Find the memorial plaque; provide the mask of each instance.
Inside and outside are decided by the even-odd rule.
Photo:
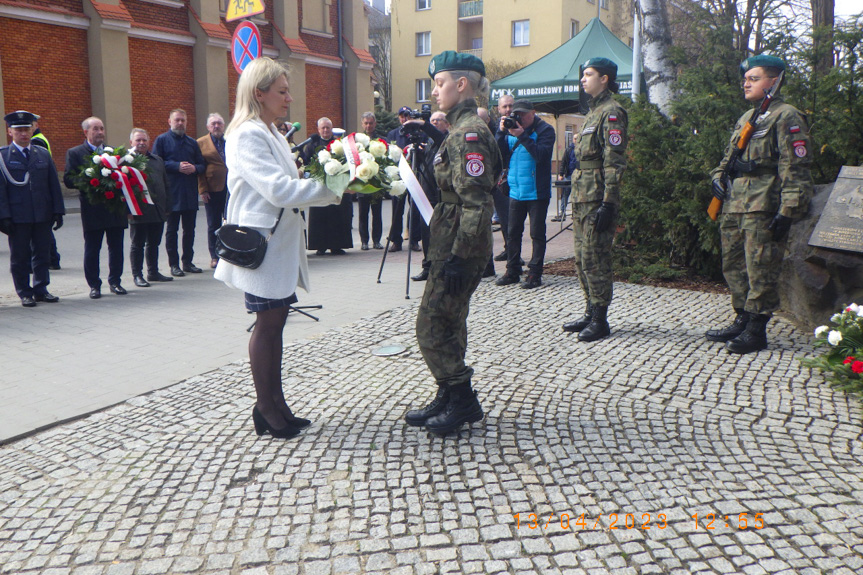
[[[863,167],[856,167],[844,166],[840,172],[821,215],[809,241],[810,246],[857,252],[863,253]]]

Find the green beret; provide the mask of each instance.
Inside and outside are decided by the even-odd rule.
[[[785,61],[777,57],[764,54],[750,57],[740,63],[740,75],[744,76],[747,71],[756,67],[772,67],[784,71],[786,67]]]
[[[433,79],[436,74],[443,71],[460,70],[477,71],[482,77],[486,76],[485,67],[481,59],[471,54],[458,52],[449,50],[443,52],[432,58],[428,70],[429,76]]]
[[[617,64],[608,58],[600,57],[596,57],[588,60],[583,66],[583,68],[595,68],[604,75],[608,75],[610,81],[614,81],[616,78],[618,68]]]

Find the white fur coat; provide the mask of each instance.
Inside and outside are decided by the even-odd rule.
[[[285,208],[282,218],[269,244],[262,264],[255,270],[235,266],[223,260],[219,260],[214,277],[229,286],[260,297],[275,299],[287,297],[294,293],[299,286],[309,291],[308,269],[304,237],[305,221],[294,209],[338,203],[341,197],[314,180],[300,178],[288,144],[273,125],[267,126],[258,119],[245,122],[226,137],[225,151],[230,197],[227,210],[227,222],[254,228],[266,236],[275,223],[281,208]]]

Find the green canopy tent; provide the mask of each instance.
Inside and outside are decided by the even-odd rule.
[[[619,39],[598,18],[593,18],[582,31],[556,49],[536,61],[517,71],[492,83],[490,99],[493,106],[501,95],[510,94],[517,99],[527,99],[533,102],[537,111],[557,115],[579,112],[579,100],[581,68],[592,57],[605,57],[614,61],[618,66],[617,80],[621,94],[632,94],[632,49]]]

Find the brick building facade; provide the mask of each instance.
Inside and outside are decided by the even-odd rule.
[[[207,113],[219,112],[228,120],[233,109],[238,76],[231,62],[230,39],[238,22],[225,23],[224,0],[0,0],[0,102],[4,114],[22,108],[42,115],[41,128],[50,140],[58,169],[63,170],[65,151],[84,140],[79,122],[93,114],[105,120],[108,142],[114,145],[127,144],[129,131],[136,125],[147,129],[153,137],[167,130],[169,110],[180,107],[189,113],[188,133],[194,137],[204,133]],[[374,62],[368,51],[367,9],[361,0],[265,0],[265,12],[251,19],[261,31],[264,55],[286,61],[291,71],[291,119],[303,125],[296,138],[303,139],[315,131],[314,124],[318,117],[329,116],[335,125],[352,131],[360,128],[360,115],[374,106],[371,70]],[[0,143],[9,143],[4,129]]]

